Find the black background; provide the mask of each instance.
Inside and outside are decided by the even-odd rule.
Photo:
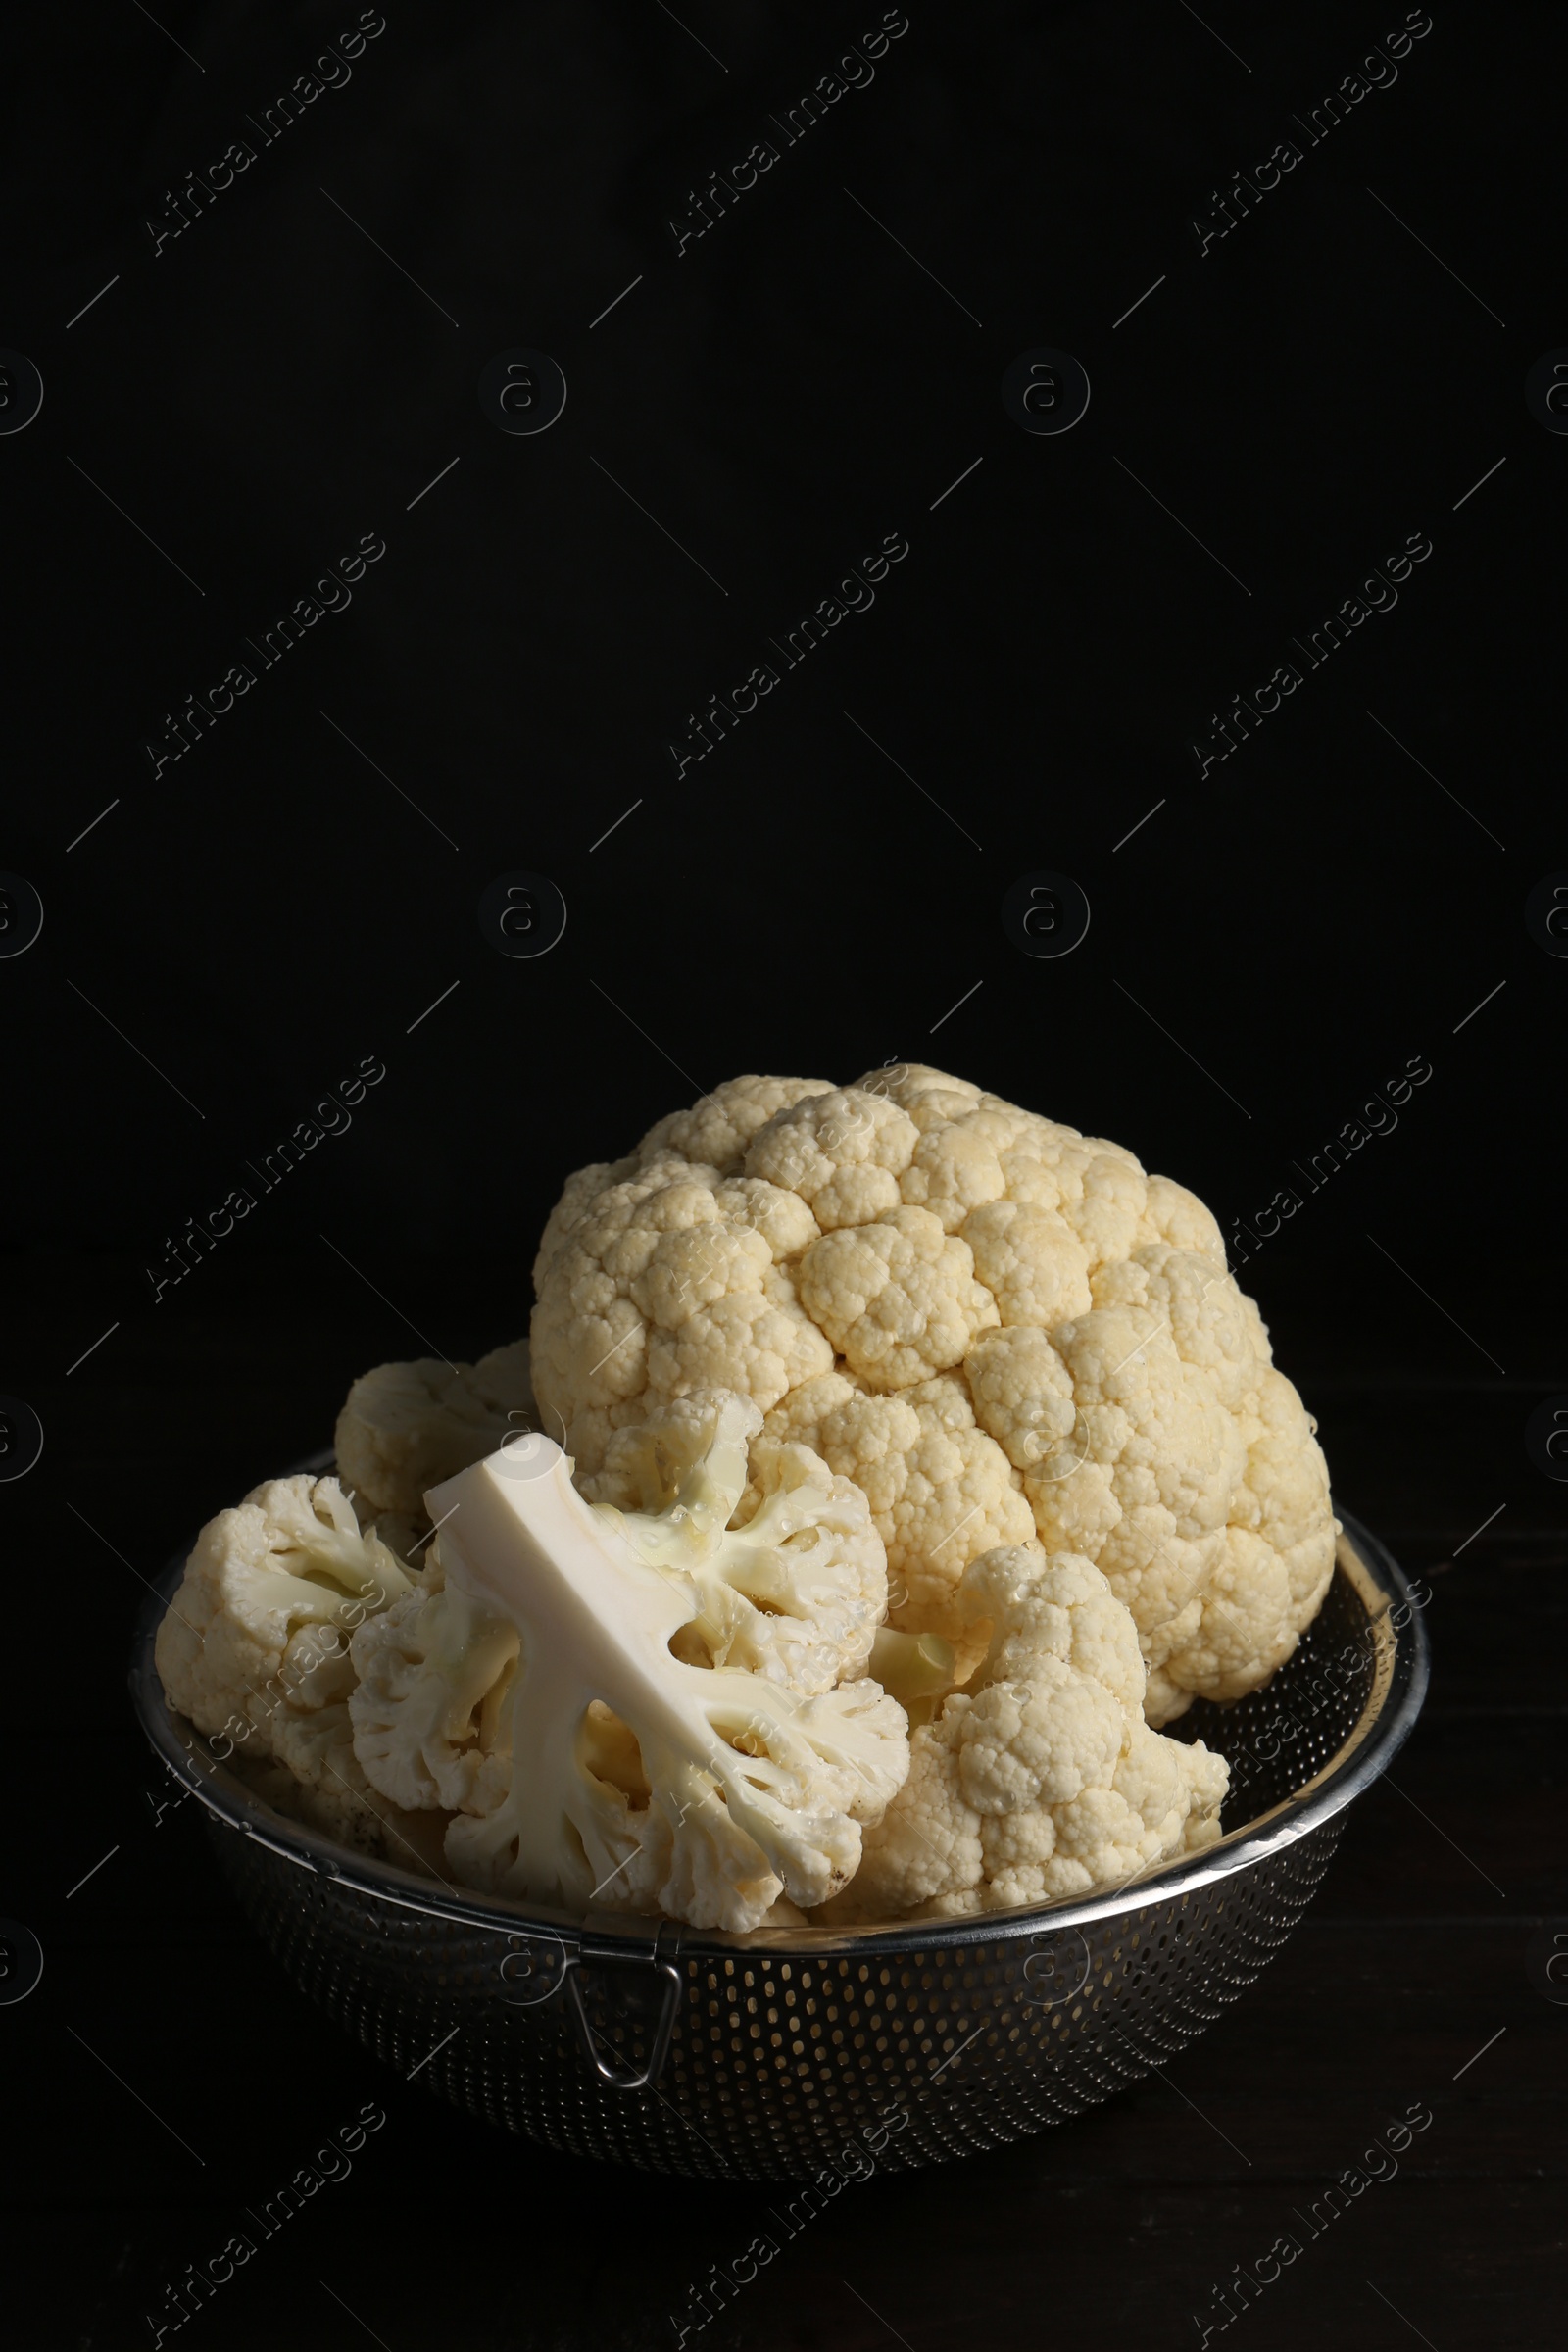
[[[1435,1697],[1404,1775],[1431,1827],[1380,1789],[1298,1943],[1174,2078],[1250,2153],[1244,2171],[1163,2086],[1032,2149],[910,2185],[885,2182],[732,2333],[781,2345],[891,2340],[834,2281],[845,2270],[916,2349],[1102,2321],[1174,2344],[1224,2271],[1267,2245],[1288,2180],[1350,2162],[1379,2115],[1421,2095],[1457,2102],[1378,2212],[1246,2323],[1258,2342],[1541,2343],[1563,2019],[1529,1988],[1523,1923],[1562,1906],[1556,1667],[1561,1496],[1525,1456],[1523,1422],[1565,1374],[1556,1119],[1568,968],[1526,935],[1528,891],[1567,862],[1556,714],[1565,442],[1527,414],[1525,370],[1568,338],[1563,303],[1560,10],[1443,7],[1403,62],[1206,256],[1189,228],[1405,15],[1360,7],[911,8],[908,32],[712,230],[677,258],[665,222],[880,20],[879,8],[392,6],[351,75],[269,146],[247,127],[358,10],[82,7],[7,32],[3,342],[42,370],[44,409],[0,454],[8,587],[4,865],[42,893],[44,933],[0,974],[6,1074],[8,1306],[0,1383],[43,1415],[44,1461],[0,1499],[15,1604],[6,1900],[50,1955],[38,1995],[3,2010],[24,2343],[150,2342],[140,2314],[275,2175],[379,2087],[397,2124],[300,2250],[191,2326],[233,2344],[361,2340],[315,2280],[330,2279],[390,2346],[671,2338],[662,2301],[738,2245],[744,2201],[541,2161],[387,2081],[290,1994],[220,1895],[188,1822],[153,1835],[119,1678],[137,1589],[73,1510],[143,1576],[208,1512],[320,1441],[351,1376],[417,1341],[471,1354],[524,1328],[533,1240],[564,1173],[744,1067],[846,1078],[885,1058],[931,1059],[1135,1151],[1202,1194],[1231,1230],[1416,1055],[1433,1077],[1244,1269],[1327,1440],[1338,1491],[1442,1584]],[[909,556],[710,758],[678,778],[666,744],[891,531]],[[159,1305],[145,1269],[368,1054],[388,1073],[353,1116]],[[1434,553],[1235,757],[1200,778],[1188,747],[1416,531]],[[156,776],[142,745],[368,531],[388,552],[209,735]],[[1094,909],[1083,946],[1057,962],[1021,956],[1000,923],[1007,886],[1036,867],[1074,876]],[[550,875],[569,907],[563,941],[536,961],[503,959],[475,920],[485,884],[514,867]],[[1003,369],[1038,344],[1076,354],[1094,396],[1069,435],[1025,436],[1002,410]],[[556,356],[569,399],[547,435],[504,437],[478,408],[483,363],[519,344]],[[145,220],[241,135],[256,163],[155,258]],[[206,2154],[202,2176],[65,2035],[70,2023]],[[603,2227],[618,2285],[566,2249],[573,2221]],[[117,1839],[122,1852],[66,1909],[64,1887]],[[1451,2074],[1501,2021],[1510,2035],[1452,2090]]]

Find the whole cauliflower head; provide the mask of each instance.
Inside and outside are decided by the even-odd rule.
[[[909,1775],[878,1824],[866,1832],[860,1871],[820,1916],[834,1926],[896,1917],[916,1909],[954,1915],[1062,1898],[1124,1883],[1158,1862],[1213,1841],[1229,1775],[1227,1763],[1199,1742],[1187,1746],[1148,1727],[1143,1710],[1146,1671],[1133,1619],[1099,1569],[1071,1552],[1049,1555],[1035,1542],[994,1550],[968,1565],[959,1603],[992,1628],[984,1661],[968,1687],[946,1697],[938,1717],[913,1731]]]
[[[446,1808],[445,1864],[463,1884],[584,1908],[592,1901],[742,1931],[757,1926],[782,1897],[804,1909],[845,1886],[858,1864],[862,1825],[876,1820],[908,1767],[905,1712],[863,1672],[886,1602],[885,1556],[863,1493],[802,1446],[765,1439],[760,1408],[735,1393],[700,1391],[615,1436],[586,1499],[572,1485],[570,1460],[548,1439],[497,1453],[429,1494],[440,1554],[427,1592],[413,1592],[354,1637],[351,1713],[356,1753],[371,1785],[403,1808]]]
[[[722,1386],[752,1397],[777,1443],[804,1445],[865,1492],[887,1552],[894,1628],[950,1641],[961,1681],[984,1655],[988,1631],[959,1602],[965,1566],[995,1547],[1030,1542],[1097,1564],[1131,1611],[1149,1675],[1148,1722],[1169,1722],[1199,1695],[1230,1699],[1265,1681],[1316,1612],[1334,1570],[1335,1533],[1325,1463],[1298,1393],[1272,1363],[1265,1326],[1227,1271],[1221,1233],[1202,1202],[1112,1142],[1087,1137],[934,1069],[902,1064],[840,1089],[824,1082],[743,1076],[657,1125],[632,1153],[571,1176],[546,1227],[534,1268],[533,1373],[540,1403],[588,1477],[604,1470],[620,1436],[696,1392]]]
[[[371,1850],[378,1847],[388,1809],[373,1793],[354,1753],[347,1699],[355,1682],[350,1643],[356,1629],[417,1590],[417,1580],[371,1526],[364,1530],[336,1478],[297,1474],[259,1485],[239,1505],[219,1513],[201,1532],[156,1636],[155,1659],[168,1701],[205,1735],[225,1737],[247,1768],[274,1759],[300,1795],[295,1811],[345,1842]]]

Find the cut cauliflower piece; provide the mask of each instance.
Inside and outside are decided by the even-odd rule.
[[[439,1812],[403,1810],[368,1783],[353,1748],[353,1730],[346,1701],[337,1699],[307,1716],[292,1717],[279,1728],[277,1752],[248,1760],[245,1748],[236,1748],[227,1765],[253,1792],[286,1818],[302,1823],[347,1847],[432,1879],[445,1877],[441,1843],[449,1816]]]
[[[838,1088],[825,1081],[743,1078],[658,1124],[634,1152],[569,1178],[536,1262],[535,1372],[541,1403],[587,1476],[599,1472],[616,1436],[703,1388],[735,1388],[762,1408],[770,1437],[807,1444],[866,1490],[889,1555],[895,1628],[952,1642],[961,1682],[983,1654],[983,1630],[962,1621],[956,1588],[971,1557],[1028,1537],[1095,1561],[1133,1610],[1150,1674],[1149,1721],[1167,1722],[1200,1695],[1226,1697],[1263,1682],[1314,1615],[1333,1573],[1335,1533],[1326,1467],[1300,1397],[1271,1363],[1266,1328],[1229,1274],[1216,1221],[1193,1195],[1106,1138],[1087,1137],[939,1070],[906,1064]],[[1250,1648],[1225,1628],[1225,1610],[1254,1638]]]
[[[698,1392],[612,1440],[604,1472],[581,1483],[587,1500],[617,1512],[622,1531],[641,1559],[687,1576],[697,1589],[703,1605],[675,1639],[675,1654],[694,1664],[741,1668],[809,1695],[863,1674],[875,1633],[887,1610],[886,1554],[862,1491],[802,1444],[758,1443],[763,1416],[750,1400],[729,1391]],[[739,1525],[731,1525],[744,1494],[755,1504]]]
[[[370,1784],[355,1752],[353,1727],[347,1702],[339,1699],[308,1715],[279,1713],[274,1725],[273,1767],[278,1783],[265,1790],[276,1807],[347,1846],[428,1876],[441,1877],[439,1843],[430,1834],[437,1826],[425,1812],[399,1807]]]
[[[354,1681],[349,1639],[354,1630],[416,1588],[416,1580],[372,1528],[363,1531],[336,1478],[296,1474],[257,1487],[242,1504],[220,1512],[203,1529],[156,1636],[155,1658],[168,1700],[202,1732],[242,1743],[247,1756],[277,1754],[305,1781],[328,1779],[328,1745],[310,1743],[317,1731],[339,1720],[330,1711],[346,1698]]]
[[[371,1784],[400,1804],[453,1806],[443,1847],[449,1869],[464,1884],[584,1909],[592,1901],[740,1931],[758,1926],[781,1897],[808,1909],[848,1882],[859,1861],[861,1827],[877,1819],[908,1768],[905,1713],[862,1670],[885,1596],[885,1565],[863,1494],[798,1446],[755,1445],[761,1414],[743,1397],[695,1395],[615,1442],[598,1481],[623,1507],[585,1500],[571,1485],[569,1459],[544,1439],[524,1463],[497,1453],[427,1495],[440,1533],[442,1590],[404,1602],[357,1636],[359,1685],[349,1700],[357,1754]],[[761,1498],[750,1521],[727,1526],[750,1474]]]
[[[406,1810],[438,1808],[453,1812],[487,1801],[487,1791],[506,1775],[494,1756],[501,1707],[520,1650],[517,1627],[485,1611],[464,1591],[444,1582],[437,1591],[412,1592],[359,1632],[352,1661],[357,1680],[348,1701],[357,1757],[373,1787]]]
[[[335,1439],[338,1475],[371,1513],[421,1514],[424,1490],[496,1449],[510,1432],[528,1425],[533,1406],[527,1340],[494,1349],[473,1365],[452,1366],[433,1358],[381,1364],[356,1380],[338,1416]]]
[[[964,1605],[993,1628],[985,1659],[967,1689],[948,1695],[935,1719],[912,1732],[910,1773],[880,1822],[866,1832],[860,1869],[852,1885],[817,1915],[828,1925],[852,1925],[922,1909],[954,1915],[1057,1899],[1119,1884],[1163,1860],[1212,1842],[1229,1776],[1224,1758],[1157,1735],[1143,1718],[1145,1669],[1133,1618],[1093,1564],[1069,1553],[1050,1556],[1034,1542],[992,1551],[970,1565],[963,1582]]]
[[[876,1632],[869,1661],[869,1674],[903,1705],[911,1726],[931,1721],[941,1700],[955,1686],[955,1654],[952,1644],[934,1634],[908,1635],[885,1626]]]

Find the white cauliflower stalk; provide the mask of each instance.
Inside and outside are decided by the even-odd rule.
[[[960,1681],[978,1665],[988,1635],[959,1605],[964,1567],[991,1549],[1030,1542],[1095,1562],[1132,1611],[1150,1676],[1149,1722],[1169,1722],[1199,1694],[1224,1700],[1258,1686],[1290,1652],[1319,1605],[1333,1572],[1335,1532],[1325,1463],[1297,1392],[1272,1364],[1265,1326],[1227,1271],[1220,1231],[1202,1202],[1115,1144],[1082,1135],[932,1069],[901,1066],[839,1089],[820,1081],[743,1077],[658,1124],[626,1159],[578,1171],[550,1218],[534,1267],[533,1368],[540,1402],[590,1479],[606,1468],[624,1433],[710,1386],[750,1396],[776,1443],[801,1443],[865,1491],[888,1555],[895,1630],[951,1642]]]
[[[908,1768],[905,1713],[862,1670],[885,1603],[885,1561],[863,1495],[798,1446],[755,1444],[762,1416],[743,1397],[698,1394],[618,1445],[600,1477],[627,1507],[585,1500],[571,1484],[569,1459],[548,1439],[496,1454],[429,1493],[427,1503],[439,1526],[441,1591],[411,1595],[354,1638],[358,1685],[349,1701],[358,1755],[372,1784],[399,1804],[453,1808],[444,1847],[448,1867],[463,1884],[585,1909],[591,1901],[739,1931],[759,1926],[781,1896],[804,1909],[826,1900],[855,1875],[863,1826],[877,1820]],[[749,1519],[728,1527],[750,1478],[759,1499]]]
[[[453,1366],[432,1357],[378,1365],[355,1381],[336,1422],[335,1443],[338,1476],[357,1495],[368,1516],[393,1512],[416,1520],[422,1516],[424,1491],[495,1450],[509,1435],[533,1427],[528,1343],[524,1340],[494,1349],[475,1364]]]
[[[1198,1742],[1188,1747],[1148,1728],[1143,1711],[1146,1672],[1132,1616],[1089,1561],[1029,1544],[996,1549],[967,1568],[959,1597],[966,1611],[992,1626],[986,1658],[967,1688],[945,1698],[938,1716],[912,1733],[910,1773],[879,1823],[867,1832],[859,1874],[822,1915],[829,1924],[851,1924],[922,1910],[952,1916],[1063,1898],[1122,1884],[1157,1863],[1213,1841],[1229,1775],[1225,1761]]]

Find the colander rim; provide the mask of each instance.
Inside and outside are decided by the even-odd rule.
[[[1194,1854],[1149,1869],[1121,1886],[1077,1898],[952,1917],[921,1916],[847,1930],[818,1927],[759,1929],[747,1935],[680,1926],[672,1940],[684,1959],[732,1956],[788,1961],[822,1956],[880,1958],[1031,1937],[1052,1942],[1065,1933],[1175,1899],[1252,1869],[1319,1829],[1374,1785],[1409,1737],[1427,1693],[1431,1645],[1408,1581],[1382,1542],[1353,1515],[1340,1511],[1335,1577],[1346,1576],[1366,1612],[1374,1671],[1358,1717],[1334,1754],[1287,1797]],[[359,1853],[275,1810],[198,1745],[199,1734],[167,1702],[154,1659],[155,1634],[185,1567],[188,1545],[170,1560],[138,1611],[127,1683],[135,1715],[155,1754],[215,1820],[300,1868],[380,1904],[469,1931],[559,1946],[565,1960],[579,1952],[586,1935],[606,1957],[646,1953],[651,1940],[672,1949],[670,1922],[599,1908],[586,1915],[450,1886]],[[329,1447],[294,1465],[318,1476],[333,1465]]]

